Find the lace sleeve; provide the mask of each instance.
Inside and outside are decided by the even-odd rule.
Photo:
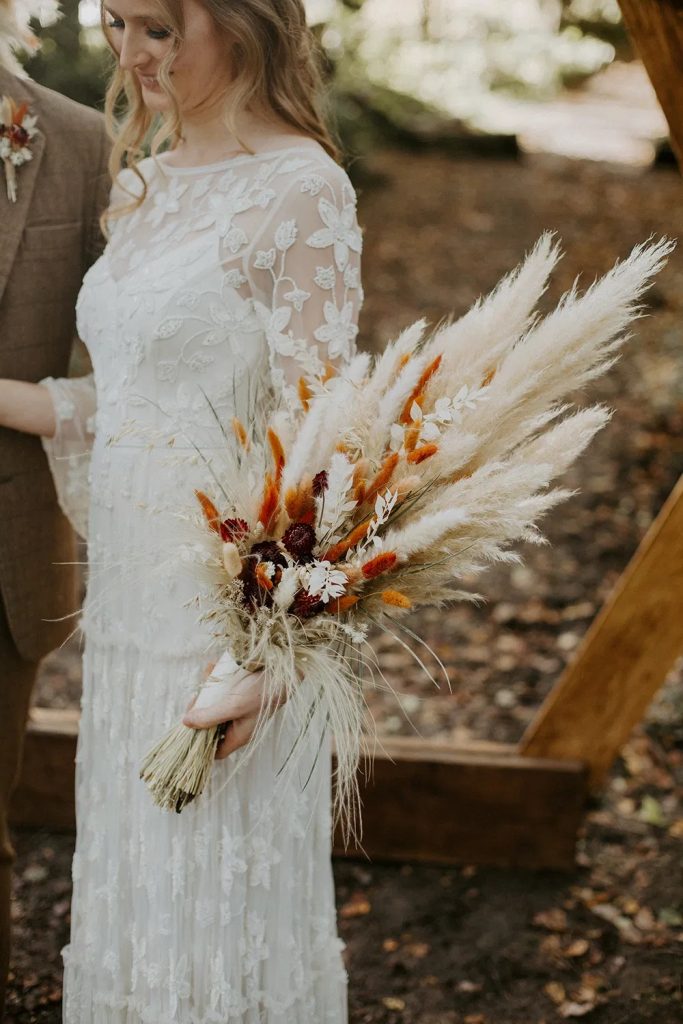
[[[79,378],[45,378],[40,382],[50,393],[55,408],[56,432],[52,438],[43,437],[42,441],[54,480],[60,506],[69,519],[77,533],[87,539],[89,507],[89,480],[90,458],[94,435],[94,418],[96,407],[96,400],[94,380],[92,374]]]
[[[357,220],[355,192],[342,168],[332,167],[294,178],[285,189],[271,216],[256,235],[250,248],[245,269],[253,292],[256,311],[265,329],[271,380],[276,394],[282,395],[288,407],[299,408],[298,383],[301,377],[324,375],[327,362],[339,369],[355,355],[359,313],[363,298],[360,271],[362,236]]]

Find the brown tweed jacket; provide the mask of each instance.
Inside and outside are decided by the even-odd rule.
[[[0,167],[0,377],[36,382],[47,375],[65,376],[75,332],[75,302],[84,273],[103,247],[97,218],[107,202],[109,189],[107,169],[109,146],[101,115],[0,67],[0,94],[29,104],[31,113],[37,115],[38,132],[31,143],[33,159],[17,169],[17,203],[9,203]],[[33,662],[58,645],[74,627],[74,620],[58,623],[47,621],[70,613],[76,608],[76,581],[73,569],[65,564],[74,560],[74,536],[59,507],[47,462],[39,438],[0,428],[0,593],[17,650],[22,657]]]

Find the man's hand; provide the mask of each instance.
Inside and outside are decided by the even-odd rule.
[[[228,730],[216,749],[216,759],[223,759],[236,750],[247,744],[254,730],[262,700],[264,681],[264,670],[251,671],[240,669],[233,675],[230,685],[230,690],[209,707],[193,710],[196,697],[189,704],[183,718],[183,724],[193,729],[204,729],[226,723]],[[267,714],[271,714],[285,702],[284,694],[272,697]],[[207,674],[213,669],[212,665]]]

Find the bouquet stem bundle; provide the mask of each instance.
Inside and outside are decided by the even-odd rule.
[[[180,724],[173,728],[149,751],[142,763],[140,776],[146,783],[157,805],[180,813],[182,809],[204,790],[211,770],[223,728],[219,726],[199,731]]]
[[[318,705],[334,735],[337,754],[335,813],[350,831],[359,807],[357,775],[364,715],[363,670],[375,671],[376,659],[364,653],[370,624],[405,629],[414,644],[422,641],[400,621],[412,608],[477,597],[459,588],[459,581],[493,562],[521,560],[511,546],[521,540],[544,543],[537,524],[543,515],[572,492],[550,484],[569,467],[611,415],[601,404],[574,411],[567,397],[611,367],[632,323],[643,313],[638,301],[674,246],[668,240],[644,243],[580,296],[575,285],[545,319],[534,311],[560,253],[549,235],[543,235],[523,263],[463,317],[427,335],[423,320],[411,325],[374,360],[360,353],[339,373],[330,365],[322,378],[300,378],[298,406],[251,418],[249,428],[236,419],[225,435],[224,467],[198,496],[200,514],[194,518],[201,571],[212,573],[214,600],[206,614],[235,662],[264,667],[263,711],[248,747],[257,749],[275,696],[285,701],[303,736]],[[218,739],[213,732],[192,742],[182,728],[174,730],[148,755],[142,772],[159,804],[178,810],[203,790]],[[304,683],[296,669],[306,664]]]

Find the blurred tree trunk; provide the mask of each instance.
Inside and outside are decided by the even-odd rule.
[[[619,0],[625,22],[641,58],[647,70],[669,125],[672,145],[680,167],[683,168],[683,0]]]

